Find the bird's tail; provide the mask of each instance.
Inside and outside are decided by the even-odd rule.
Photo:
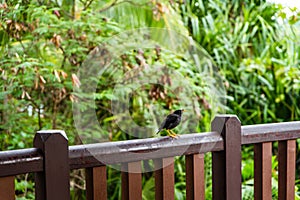
[[[157,129],[159,130],[156,132],[156,136],[161,130],[162,129]]]

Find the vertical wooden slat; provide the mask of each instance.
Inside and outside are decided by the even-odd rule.
[[[236,116],[232,115],[216,116],[212,123],[212,130],[218,132],[222,135],[224,142],[224,151],[217,152],[213,152],[212,157],[212,179],[213,183],[212,185],[213,195],[213,199],[216,200],[224,199],[227,200],[241,200],[242,197],[241,192],[241,124],[239,120]]]
[[[173,157],[171,158],[156,159],[154,160],[155,170],[155,199],[158,200],[174,200],[174,181],[175,183],[174,176],[174,159]]]
[[[128,163],[122,163],[121,166],[121,181],[122,179],[121,184],[121,199],[124,200],[129,200],[129,189],[128,172]]]
[[[296,156],[296,141],[294,140],[290,140],[286,141],[279,141],[278,144],[278,195],[278,199],[281,200],[286,200],[295,199],[295,178]]]
[[[69,165],[68,144],[68,140],[64,131],[54,130],[50,130],[48,131],[38,131],[35,136],[34,141],[34,147],[38,148],[42,151],[43,155],[44,168],[43,172],[39,172],[35,174],[35,187],[36,199],[58,200],[59,199],[70,199],[70,179],[69,175],[70,171]]]
[[[262,143],[254,144],[254,199],[257,200],[272,200],[272,145],[271,141],[266,143]]]
[[[87,168],[86,169],[86,199],[89,200],[106,200],[107,198],[107,183],[106,170],[106,166],[99,166],[101,167]]]
[[[122,165],[122,199],[125,200],[129,199],[132,200],[141,200],[142,198],[142,180],[141,167],[141,163],[140,161],[136,161],[138,162],[124,163]]]
[[[8,177],[1,177],[0,180],[0,199],[10,200],[14,200],[15,198],[15,193],[14,176],[10,176]]]
[[[204,162],[204,154],[194,154],[192,155],[187,155],[186,158],[186,199],[189,200],[205,200],[205,191]]]
[[[135,200],[142,199],[142,181],[141,166],[141,162],[139,161],[137,162],[128,163],[128,174],[129,192],[129,199],[131,200]]]
[[[226,174],[225,172],[226,164],[225,160],[226,156],[225,151],[222,151],[218,152],[213,152],[212,155],[212,194],[213,200],[223,199],[225,200],[226,192]]]

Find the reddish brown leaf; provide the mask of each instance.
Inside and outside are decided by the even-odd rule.
[[[72,80],[73,86],[79,88],[81,84],[81,83],[76,74],[72,74]]]
[[[31,99],[30,95],[26,92],[25,93],[26,97],[30,100]]]
[[[41,83],[42,82],[44,85],[46,82],[46,81],[43,76],[40,75],[39,78]]]
[[[65,79],[68,77],[68,74],[61,70],[60,72],[62,77]]]

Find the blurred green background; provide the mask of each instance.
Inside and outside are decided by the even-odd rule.
[[[198,118],[198,125],[191,131],[198,132],[209,131],[212,118],[217,113],[232,113],[238,116],[243,125],[299,120],[300,112],[300,40],[299,23],[300,11],[296,8],[285,9],[280,5],[257,0],[235,1],[211,0],[204,1],[196,0],[65,0],[45,0],[23,1],[11,0],[0,3],[0,146],[1,150],[6,150],[32,147],[33,136],[38,129],[62,129],[66,131],[70,145],[81,144],[81,139],[77,133],[74,123],[72,104],[81,98],[73,89],[80,89],[82,79],[76,74],[91,52],[98,46],[114,36],[133,29],[155,27],[177,32],[193,41],[200,48],[201,58],[211,65],[219,77],[218,82],[226,92],[218,104],[214,104],[210,89],[215,84],[207,77],[202,75],[190,59],[175,51],[167,51],[158,47],[151,49],[131,49],[119,56],[114,62],[111,70],[97,79],[98,84],[94,96],[96,113],[102,128],[100,140],[115,141],[135,138],[124,133],[115,122],[116,118],[112,113],[111,104],[115,97],[113,92],[115,76],[123,76],[127,73],[138,69],[141,73],[155,65],[161,65],[171,69],[185,78],[195,97],[191,111]],[[141,126],[156,128],[163,116],[180,107],[180,99],[175,93],[160,85],[145,85],[133,94],[130,100],[130,114],[134,121]],[[242,162],[243,199],[253,199],[253,146],[243,146]],[[33,174],[16,176],[16,191],[17,199],[34,199]],[[185,166],[183,157],[175,157],[176,199],[185,199]],[[84,170],[73,170],[71,174],[71,191],[72,199],[84,199]],[[120,172],[112,168],[108,168],[109,199],[120,199]],[[143,199],[154,199],[154,179],[150,172],[143,176]],[[206,198],[211,200],[211,155],[207,154],[205,159],[206,167]],[[273,198],[277,200],[277,143],[273,143]],[[299,162],[300,154],[297,152],[296,198],[299,199]],[[169,86],[173,84],[167,72],[160,81]],[[156,105],[161,109],[158,114],[151,105]],[[88,109],[89,105],[81,104],[80,110]],[[175,88],[180,93],[180,85]],[[175,131],[180,132],[180,127]]]

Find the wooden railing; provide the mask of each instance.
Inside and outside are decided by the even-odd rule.
[[[36,199],[59,200],[70,199],[70,170],[84,168],[86,169],[86,199],[107,199],[107,188],[106,165],[121,164],[122,168],[122,199],[142,199],[142,177],[141,160],[154,160],[155,170],[155,199],[174,199],[174,156],[185,156],[186,164],[186,199],[205,199],[204,164],[204,154],[212,151],[212,179],[213,183],[212,194],[214,200],[238,200],[242,198],[241,191],[241,146],[245,144],[254,144],[254,199],[272,199],[272,187],[271,182],[272,174],[272,142],[278,141],[278,169],[279,199],[294,199],[295,191],[295,171],[296,143],[295,139],[300,138],[300,122],[292,122],[260,125],[242,126],[237,117],[230,115],[216,116],[212,123],[212,132],[181,135],[178,139],[167,137],[143,139],[115,142],[81,145],[68,147],[68,141],[63,131],[40,131],[35,135],[34,148],[0,152],[0,199],[10,200],[15,199],[14,184],[14,175],[32,172],[35,173],[35,191]]]

